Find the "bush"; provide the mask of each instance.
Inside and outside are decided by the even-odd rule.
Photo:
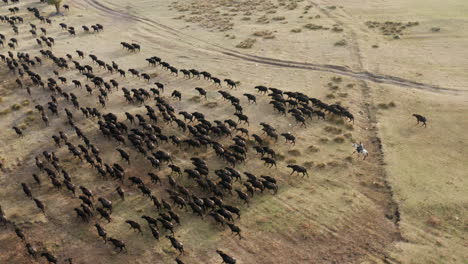
[[[247,49],[252,48],[252,47],[256,41],[256,39],[250,38],[249,38],[236,45],[236,48],[240,48]]]
[[[344,143],[345,139],[343,137],[339,136],[340,137],[335,137],[334,140],[335,143],[340,143],[338,144]]]
[[[279,21],[285,20],[285,17],[283,16],[276,16],[278,17],[273,17],[272,20]]]
[[[320,150],[319,148],[314,146],[315,145],[310,145],[307,149],[308,152],[315,153],[320,151]]]
[[[380,103],[376,106],[380,109],[388,109],[388,108],[387,104],[383,103]]]
[[[21,109],[21,105],[17,104],[15,104],[11,106],[11,110],[16,111]]]
[[[323,26],[310,23],[305,25],[302,27],[312,30],[322,30],[327,29],[323,27]]]
[[[347,44],[346,40],[342,39],[344,40],[341,40],[335,43],[334,45],[337,46],[346,46]]]
[[[329,139],[327,138],[320,138],[319,142],[320,141],[322,143],[328,143],[329,141]]]

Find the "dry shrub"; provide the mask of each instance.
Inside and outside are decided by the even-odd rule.
[[[332,29],[332,32],[339,33],[343,32],[344,31],[343,28],[338,27],[336,26],[335,25]]]
[[[194,96],[190,98],[189,101],[194,102],[200,103],[199,102],[201,101],[201,97],[199,96]]]
[[[214,108],[215,108],[219,105],[218,104],[217,102],[210,102],[203,105],[203,106],[211,109]]]
[[[277,154],[276,157],[277,160],[282,161],[286,158],[285,157],[283,154]]]
[[[342,129],[330,126],[326,126],[324,129],[324,131],[325,131],[332,134],[338,135],[342,133]]]
[[[354,130],[354,128],[353,124],[347,124],[345,125],[346,129],[350,130]]]
[[[308,152],[315,153],[320,151],[321,150],[317,147],[313,145],[310,145],[307,149]]]
[[[441,29],[438,27],[434,27],[430,29],[432,30],[430,31],[435,32],[440,32]]]
[[[403,31],[409,27],[418,25],[420,23],[416,22],[409,22],[405,24],[401,22],[395,22],[389,21],[383,22],[371,21],[367,21],[365,24],[370,28],[379,30],[382,35],[390,36],[393,35],[393,38],[398,39],[401,37],[399,35],[403,34]],[[374,47],[375,48],[379,46]]]
[[[396,105],[393,101],[389,103],[388,102],[388,106],[394,108],[392,107],[396,107]]]
[[[372,48],[378,48],[380,47],[376,44],[372,45]]]
[[[295,164],[298,162],[294,159],[289,159],[285,161],[287,162],[285,163],[291,164]]]
[[[352,138],[352,134],[350,133],[346,133],[343,135],[344,137],[350,139],[348,138]]]
[[[269,22],[269,21],[268,17],[264,16],[261,17],[260,16],[257,20],[257,23],[264,24],[268,24]]]
[[[279,21],[285,20],[285,17],[283,16],[275,16],[277,17],[273,17],[272,20]]]
[[[21,109],[21,105],[17,104],[13,104],[11,107],[11,110],[16,111]]]
[[[266,30],[263,31],[258,31],[253,33],[253,35],[257,37],[261,37],[265,39],[271,39],[276,37],[273,34],[273,32]]]
[[[316,168],[321,169],[325,168],[326,166],[326,164],[324,163],[318,163],[316,166]]]
[[[313,167],[314,166],[314,162],[312,161],[306,161],[308,162],[304,162],[303,165],[304,167],[308,168],[308,169]]]
[[[340,163],[336,161],[330,161],[326,163],[327,166],[332,167],[339,167],[340,165]]]
[[[336,46],[346,46],[347,44],[346,40],[345,41],[344,39],[339,41],[333,44]]]
[[[338,125],[344,125],[344,122],[342,118],[338,116],[334,115],[333,115],[327,120],[330,124],[331,123]]]
[[[347,156],[344,160],[348,162],[352,162],[353,159],[352,156]]]
[[[12,112],[11,111],[10,109],[5,109],[1,111],[0,112],[0,116],[6,115]]]
[[[383,103],[380,103],[376,106],[380,109],[388,109],[389,108],[387,104]]]
[[[327,30],[328,28],[323,27],[323,26],[310,23],[307,24],[303,26],[303,27],[310,30]]]
[[[438,217],[434,216],[430,216],[428,220],[427,219],[427,223],[433,227],[437,227],[440,226],[442,222]]]
[[[236,45],[236,48],[240,48],[247,49],[252,48],[254,44],[256,41],[257,40],[253,38],[249,38],[245,40]]]
[[[327,138],[321,138],[318,140],[322,143],[328,143],[329,141],[329,139]]]
[[[289,149],[288,154],[292,156],[296,156],[296,157],[301,155],[301,152],[298,150],[290,150]]]
[[[291,29],[291,32],[296,33],[300,33],[302,30],[299,28],[294,28],[296,29]]]
[[[335,137],[334,140],[335,143],[340,143],[338,144],[344,143],[345,139],[344,137],[338,136],[339,137]]]
[[[335,90],[339,90],[339,86],[337,85],[331,85],[329,86],[330,90],[337,91]]]
[[[297,8],[298,6],[299,5],[295,2],[291,2],[285,7],[289,10],[293,10]]]
[[[326,97],[328,99],[332,99],[336,98],[334,94],[327,94]]]
[[[244,17],[240,20],[245,21],[249,21],[252,19],[249,17]]]
[[[333,76],[331,79],[333,82],[340,83],[342,82],[342,78],[338,76]]]
[[[338,93],[338,96],[343,98],[347,98],[348,97],[348,93]]]
[[[25,118],[25,122],[29,124],[29,123],[34,121],[35,120],[35,116],[29,116]]]

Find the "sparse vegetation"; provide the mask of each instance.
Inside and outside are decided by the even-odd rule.
[[[326,138],[323,137],[318,140],[323,144],[327,143],[330,141],[328,140],[330,139]]]
[[[21,109],[21,105],[19,104],[14,104],[11,106],[11,110],[16,111],[20,110]]]
[[[313,145],[310,145],[307,149],[308,152],[313,153],[319,152],[320,150],[319,148]]]
[[[0,112],[0,116],[3,116],[8,114],[12,112],[11,111],[10,109],[5,109],[1,111]]]
[[[273,17],[272,20],[279,21],[281,21],[287,19],[283,16],[275,16],[277,17]]]
[[[205,104],[202,106],[209,108],[215,108],[219,105],[218,104],[217,102],[209,102]]]
[[[300,156],[301,154],[302,153],[298,150],[289,150],[288,153],[289,155],[294,156]]]
[[[342,133],[342,129],[330,126],[326,126],[324,129],[325,132],[333,134],[338,135]]]
[[[271,31],[266,30],[264,31],[258,31],[253,33],[254,36],[258,37],[262,37],[264,39],[271,39],[275,38],[275,37]]]
[[[344,143],[345,139],[346,138],[342,137],[338,136],[339,137],[336,137],[333,139],[335,143],[341,143],[339,144]]]
[[[394,40],[395,39],[399,39],[406,29],[419,25],[419,22],[409,22],[405,23],[401,22],[394,22],[390,21],[382,22],[372,21],[368,21],[365,23],[368,28],[373,29],[379,30],[382,35],[389,36],[393,35]]]
[[[324,27],[323,26],[310,23],[307,24],[303,26],[303,27],[310,30],[328,30],[328,28]]]
[[[256,41],[257,40],[253,38],[249,38],[245,40],[236,45],[236,48],[248,49],[252,48],[254,44]]]
[[[339,33],[343,32],[344,31],[343,28],[337,26],[333,26],[332,31],[332,32]]]
[[[336,46],[346,46],[347,45],[347,41],[343,39],[343,40],[338,41],[333,44]]]

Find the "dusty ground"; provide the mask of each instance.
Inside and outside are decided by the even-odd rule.
[[[159,68],[150,68],[143,59],[155,55],[179,68],[205,70],[222,79],[229,78],[241,82],[237,90],[222,88],[239,97],[251,124],[248,128],[253,133],[260,133],[260,121],[272,124],[281,132],[291,132],[298,138],[295,146],[285,144],[283,139],[268,144],[280,155],[277,169],[267,169],[251,150],[248,162],[236,169],[260,175],[269,174],[280,180],[278,195],[266,193],[254,196],[249,208],[233,197],[224,200],[242,208],[242,218],[236,222],[241,228],[245,239],[239,240],[220,227],[209,217],[202,219],[179,209],[183,225],[177,228],[176,235],[184,244],[186,252],[181,258],[186,263],[221,263],[215,249],[222,249],[242,263],[468,263],[467,220],[468,198],[466,113],[468,109],[466,36],[468,3],[459,0],[443,1],[359,1],[334,3],[330,1],[145,1],[119,1],[69,0],[70,10],[64,17],[52,17],[53,26],[42,25],[57,41],[52,51],[60,57],[77,49],[94,54],[106,62],[115,61],[124,69],[133,68],[156,75],[151,82],[159,81],[167,86],[166,97],[175,89],[183,92],[182,102],[170,100],[177,111],[203,112],[209,120],[235,118],[233,108],[220,99],[217,87],[208,81],[178,78]],[[0,175],[0,203],[8,218],[22,227],[29,241],[41,249],[48,249],[60,258],[73,257],[76,263],[172,263],[177,254],[165,238],[155,242],[146,226],[142,237],[129,229],[124,220],[131,219],[144,224],[140,216],[146,214],[157,215],[150,202],[126,182],[124,186],[130,196],[123,203],[113,191],[117,182],[101,179],[92,168],[77,161],[63,148],[56,148],[50,137],[60,131],[67,131],[75,145],[80,142],[65,123],[64,112],[45,127],[33,105],[49,102],[50,92],[33,87],[32,97],[14,84],[15,78],[2,63],[2,75],[0,107],[1,138],[0,157],[5,168]],[[92,225],[81,223],[72,210],[80,203],[65,190],[55,191],[43,174],[43,186],[34,185],[31,174],[37,172],[33,158],[44,150],[56,151],[77,185],[83,185],[115,202],[112,224],[102,222],[109,234],[126,242],[129,254],[119,254],[99,239]],[[275,114],[267,96],[257,95],[258,105],[249,105],[242,93],[254,93],[255,84],[301,92],[329,103],[340,102],[356,116],[354,124],[327,116],[327,121],[308,120],[306,128],[296,125],[293,119]],[[49,15],[53,8],[29,0],[19,4],[1,7],[1,15],[8,15],[8,7],[17,6],[26,23],[20,27],[18,51],[39,55],[39,48],[29,33],[29,21],[39,25],[25,9],[33,5]],[[0,229],[0,263],[46,263],[28,257],[22,243],[10,228]],[[85,119],[76,111],[76,123],[100,149],[106,162],[120,162],[115,143],[103,139],[95,121]],[[189,158],[195,156],[206,157],[212,170],[226,166],[209,151],[186,151],[164,144],[160,147],[174,155],[176,164],[184,168],[190,167]],[[102,112],[115,112],[123,120],[123,112],[144,113],[144,107],[126,104],[120,91],[111,94],[109,104]],[[126,174],[144,177],[152,169],[147,161],[127,146],[134,160],[126,169]],[[45,218],[21,191],[21,181],[33,186],[33,194],[45,202],[48,214]],[[126,79],[97,70],[107,80],[114,78],[127,88],[153,87],[142,80],[130,77]],[[97,107],[96,95],[90,96],[70,83],[61,87],[78,95],[82,105]],[[371,154],[365,161],[352,155],[351,142],[363,142]],[[307,166],[311,177],[306,178],[290,175],[286,165],[293,163]],[[131,54],[121,49],[120,41],[141,43],[142,53]],[[84,34],[80,26],[101,23],[106,29],[100,34]],[[54,67],[48,62],[34,70],[46,78],[51,77]],[[427,128],[417,127],[412,113],[421,113],[429,119]],[[77,28],[77,37],[71,37],[57,25],[62,22]],[[199,100],[193,87],[204,87],[208,92],[208,100]],[[69,79],[86,80],[74,70],[59,72]],[[150,185],[158,196],[165,197],[167,182],[164,178],[164,187]],[[19,139],[10,127],[24,125],[25,137]],[[10,38],[14,35],[7,24],[0,24],[0,32]],[[166,134],[181,134],[173,128],[160,124]],[[183,176],[177,180],[190,189],[192,183]],[[59,109],[72,108],[59,98]],[[160,173],[163,177],[171,171],[164,167]],[[87,57],[82,63],[92,64]]]

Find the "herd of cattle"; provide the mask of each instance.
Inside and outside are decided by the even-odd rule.
[[[113,245],[119,252],[127,250],[126,242],[107,232],[102,219],[109,223],[113,221],[113,205],[117,202],[124,203],[128,193],[126,189],[138,190],[155,209],[155,215],[145,215],[125,220],[124,224],[139,233],[149,233],[156,241],[165,236],[180,255],[174,260],[180,264],[185,245],[175,236],[180,225],[190,225],[181,221],[181,212],[190,211],[205,221],[212,221],[223,228],[227,227],[238,239],[243,239],[241,229],[235,221],[241,217],[241,207],[227,202],[236,203],[236,199],[247,206],[252,198],[266,190],[277,194],[279,181],[272,175],[256,175],[248,171],[247,163],[253,160],[246,155],[253,149],[266,166],[276,168],[280,165],[275,150],[268,145],[283,136],[286,143],[296,144],[296,137],[290,133],[280,132],[272,125],[266,122],[260,123],[261,131],[253,129],[239,97],[234,96],[239,83],[229,79],[222,80],[207,72],[194,69],[179,69],[155,56],[145,59],[149,67],[158,67],[167,71],[176,78],[182,73],[182,78],[199,82],[206,81],[208,89],[217,89],[221,99],[229,103],[237,120],[208,120],[203,113],[178,110],[171,101],[181,101],[184,94],[192,92],[174,90],[166,97],[167,84],[156,82],[151,86],[151,74],[133,68],[126,70],[113,61],[106,61],[93,54],[87,54],[80,50],[62,56],[51,51],[56,39],[49,36],[46,27],[53,27],[53,20],[43,17],[37,7],[28,7],[27,12],[32,13],[29,33],[35,38],[40,55],[33,55],[34,51],[13,53],[20,43],[23,18],[17,15],[22,9],[16,7],[10,8],[11,16],[6,15],[0,16],[0,21],[10,25],[12,37],[8,39],[5,33],[0,35],[1,45],[6,42],[9,49],[6,54],[1,54],[0,59],[9,70],[9,77],[15,79],[18,94],[25,90],[30,97],[37,93],[37,99],[44,100],[44,94],[50,93],[46,102],[35,106],[46,128],[51,125],[52,119],[65,118],[67,126],[58,125],[59,132],[51,136],[51,144],[35,158],[35,171],[29,181],[17,182],[24,193],[47,218],[53,218],[53,209],[48,207],[43,198],[35,195],[39,189],[49,192],[68,192],[68,203],[79,203],[72,212],[84,225],[95,224],[96,238]],[[330,116],[338,116],[354,123],[354,117],[347,109],[338,104],[328,104],[299,92],[292,92],[260,85],[255,87],[256,93],[242,93],[248,104],[256,105],[258,96],[268,96],[272,111],[296,121],[296,129],[305,128],[311,119],[323,120]],[[32,258],[42,256],[50,263],[58,263],[58,257],[52,252],[35,248],[33,241],[21,226],[9,220],[4,210],[0,210],[0,223],[11,228],[24,243],[25,249]],[[96,187],[69,172],[69,162],[62,161],[67,157],[74,157],[74,167],[91,167],[100,179],[117,183],[114,193],[98,192]],[[112,143],[122,162],[111,162],[112,151],[103,153],[98,146],[105,139]],[[145,176],[128,173],[128,167],[136,163],[150,169]],[[303,177],[309,177],[306,167],[295,164],[286,164],[287,168]],[[179,149],[181,153],[191,153],[190,166],[182,165],[176,161],[183,159],[170,151]],[[105,30],[101,24],[89,26],[82,26],[84,34],[96,34]],[[141,46],[135,43],[121,42],[122,47],[129,52],[140,52]],[[128,104],[132,110],[108,112],[107,107],[118,104]],[[221,250],[216,250],[224,263],[235,264],[236,259]],[[27,127],[14,126],[13,129],[20,139],[31,133]],[[85,131],[77,125],[84,120],[94,124],[100,129]],[[127,88],[131,85],[142,86],[137,79],[127,80],[126,73],[145,81],[149,88]],[[211,150],[216,154],[206,159],[198,157],[192,153]],[[61,22],[60,29],[76,36],[76,29]],[[206,98],[209,91],[197,86],[195,90],[201,98]],[[224,165],[214,170],[210,161]],[[186,187],[181,183],[184,176],[191,183]],[[87,105],[91,98],[96,98],[97,105]],[[69,264],[74,260],[69,257],[62,257]],[[68,80],[64,75],[70,76],[73,71],[74,80]],[[45,188],[47,180],[55,188]],[[53,74],[39,73],[42,68]],[[39,33],[34,20],[41,24]],[[230,90],[222,90],[224,82]],[[124,88],[119,82],[129,84]],[[241,167],[246,170],[241,172],[236,167]],[[141,223],[146,221],[147,229]]]

